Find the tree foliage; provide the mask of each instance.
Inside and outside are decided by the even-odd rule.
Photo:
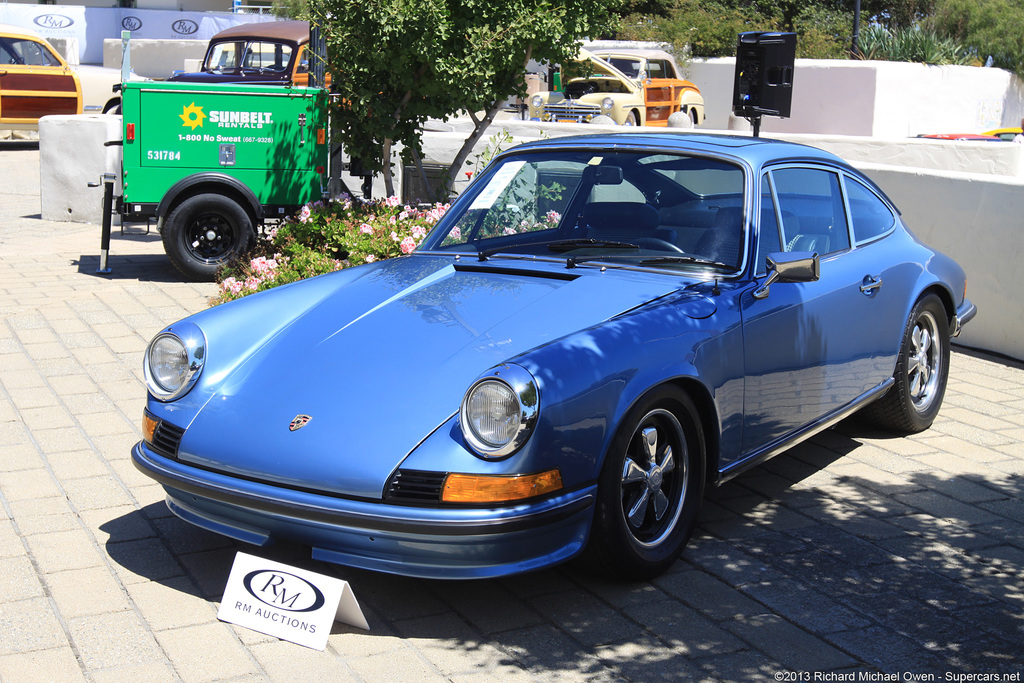
[[[952,38],[969,47],[980,61],[984,62],[988,57],[992,57],[994,65],[1024,75],[1024,0],[936,0],[933,14],[927,21],[927,25],[940,34]]]
[[[760,2],[721,0],[678,0],[672,10],[665,16],[630,15],[621,19],[618,26],[618,35],[623,39],[664,41],[671,43],[678,54],[688,53],[698,57],[722,57],[735,55],[738,33],[750,31],[796,31],[799,36],[797,44],[798,56],[810,58],[844,58],[851,42],[852,14],[830,4],[799,3],[788,0],[764,0]]]
[[[465,110],[472,114],[476,127],[449,171],[449,186],[502,103],[514,95],[525,95],[524,72],[530,59],[559,63],[576,55],[581,38],[602,34],[608,24],[610,0],[353,0],[309,0],[310,19],[321,26],[326,39],[333,86],[339,97],[332,124],[338,139],[371,171],[384,171],[390,187],[390,148],[395,141],[403,142],[405,162],[416,162],[420,150],[422,124],[429,118],[445,119]]]

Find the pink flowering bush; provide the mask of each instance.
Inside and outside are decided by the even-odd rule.
[[[266,231],[245,259],[225,267],[219,277],[220,293],[210,302],[215,305],[284,284],[351,266],[397,257],[411,253],[448,209],[448,205],[436,204],[428,208],[420,208],[403,205],[397,197],[371,201],[352,199],[346,195],[335,201],[313,203],[305,206],[293,217]]]

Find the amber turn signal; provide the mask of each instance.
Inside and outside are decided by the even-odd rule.
[[[160,420],[158,420],[145,411],[144,410],[142,425],[143,439],[148,443],[152,443],[154,434]]]
[[[462,474],[450,474],[446,477],[443,487],[441,497],[442,502],[457,503],[493,503],[513,501],[538,496],[559,490],[563,487],[559,469],[554,469],[545,472],[529,475],[494,476]]]

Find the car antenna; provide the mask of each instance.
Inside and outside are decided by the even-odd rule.
[[[714,285],[711,293],[714,296],[718,296],[722,293],[719,287],[718,279],[716,276],[714,279]]]

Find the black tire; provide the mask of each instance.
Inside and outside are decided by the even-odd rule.
[[[661,574],[675,562],[692,534],[702,501],[705,477],[705,450],[703,433],[695,406],[685,392],[672,386],[664,386],[650,392],[627,414],[613,440],[600,474],[593,526],[581,561],[587,569],[620,579],[645,580]]]
[[[865,416],[880,427],[902,433],[918,433],[930,427],[938,413],[943,399],[948,377],[950,342],[947,313],[940,299],[935,294],[929,294],[918,301],[911,314],[905,330],[894,374],[894,384],[885,395],[866,409]]]
[[[165,251],[176,268],[189,279],[200,281],[213,281],[222,266],[245,253],[251,244],[254,233],[253,223],[248,213],[235,201],[222,195],[209,193],[193,196],[183,201],[171,211],[161,232]]]

